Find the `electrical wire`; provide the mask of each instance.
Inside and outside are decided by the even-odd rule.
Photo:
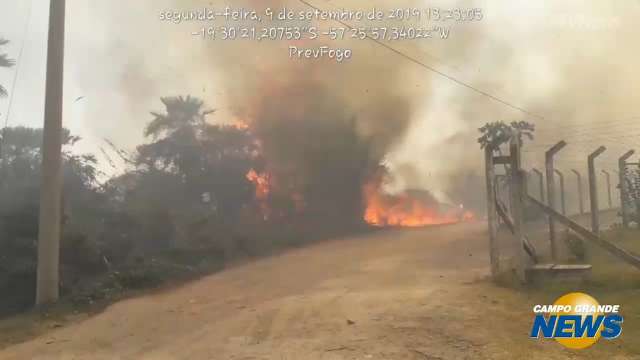
[[[470,84],[454,77],[433,67],[428,65],[422,61],[403,52],[379,40],[373,38],[366,34],[366,38],[413,63],[418,65],[446,79],[492,100],[522,113],[538,119],[544,119],[544,117],[534,113],[497,96],[493,95]],[[317,11],[323,12],[324,10],[304,0],[297,0],[301,3]],[[346,22],[338,19],[334,19],[351,30],[355,28]]]
[[[29,26],[31,21],[31,17],[33,5],[33,0],[28,3],[26,20],[25,27],[24,27],[22,40],[17,59],[16,60],[16,64],[11,90],[7,112],[4,124],[4,129],[8,126],[14,99],[15,97],[15,89],[22,59],[25,46],[27,39]]]

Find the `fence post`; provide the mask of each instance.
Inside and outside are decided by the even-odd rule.
[[[495,193],[496,199],[503,201],[503,204],[508,208],[510,208],[510,198],[508,192],[505,196],[501,190],[501,186],[506,188],[508,185],[507,176],[502,174],[495,175],[494,172],[495,184],[494,184],[496,195]],[[497,220],[500,224],[500,220],[499,216]]]
[[[617,169],[613,169],[611,170],[614,174],[615,175],[614,180],[618,181],[619,180],[620,176],[619,175],[619,171]],[[613,186],[614,189],[618,189],[620,188],[620,184],[618,182],[618,184]],[[613,199],[614,206],[615,208],[615,197],[613,197],[614,201]],[[617,178],[618,180],[616,180]],[[620,206],[621,208],[621,205]]]
[[[602,172],[605,176],[606,180],[607,192],[609,209],[612,209],[613,207],[611,192],[611,184],[610,173],[606,170],[603,169]]]
[[[560,191],[561,208],[563,216],[564,215],[566,215],[566,211],[565,192],[565,188],[564,175],[560,170],[554,169],[555,174],[559,177]]]
[[[573,169],[571,171],[576,175],[577,181],[577,185],[579,201],[579,211],[581,215],[585,213],[584,208],[584,201],[583,186],[581,174],[577,171],[577,170]]]
[[[494,278],[496,277],[499,271],[499,250],[497,242],[496,210],[496,189],[494,181],[495,180],[493,154],[493,149],[488,145],[485,149],[485,171],[487,195],[487,215],[489,238],[489,250],[491,269],[491,273]]]
[[[618,164],[619,170],[618,168],[620,195],[620,203],[621,209],[622,223],[624,228],[628,228],[629,218],[627,198],[628,198],[627,190],[626,175],[627,171],[626,170],[627,165],[626,162],[635,152],[634,150],[630,150],[619,158]]]
[[[539,192],[539,200],[543,203],[545,203],[544,187],[544,183],[543,176],[542,172],[536,168],[532,168],[532,172],[536,174],[538,176]]]
[[[597,188],[597,181],[594,162],[596,157],[606,151],[606,147],[601,146],[588,156],[589,186],[590,201],[591,215],[591,220],[592,232],[598,235],[600,231],[599,216],[599,210]]]
[[[560,150],[564,148],[567,144],[563,139],[545,152],[545,165],[547,184],[547,198],[549,207],[556,210],[555,197],[554,165],[554,157]],[[555,220],[551,217],[548,218],[549,226],[552,260],[555,262],[557,258],[557,250],[555,226]]]
[[[510,143],[511,171],[511,209],[513,220],[514,233],[516,250],[515,254],[517,266],[516,270],[518,277],[521,282],[526,282],[526,274],[527,256],[525,249],[522,226],[523,224],[523,196],[524,192],[523,181],[524,177],[521,170],[520,137],[518,133],[513,135]]]

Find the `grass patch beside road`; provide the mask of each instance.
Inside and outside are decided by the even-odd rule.
[[[557,297],[570,292],[584,292],[594,297],[602,304],[620,304],[624,318],[623,332],[620,338],[614,341],[603,341],[596,346],[617,346],[634,355],[640,355],[640,344],[637,340],[640,336],[640,269],[634,267],[612,255],[597,245],[585,240],[586,263],[593,264],[592,275],[587,279],[580,281],[550,281],[526,289],[532,304],[537,303],[546,304],[554,302]],[[640,231],[634,230],[627,230],[617,227],[602,233],[605,239],[633,253],[640,254]]]

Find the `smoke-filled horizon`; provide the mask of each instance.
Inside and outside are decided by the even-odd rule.
[[[609,143],[612,158],[630,142],[614,140],[620,134],[638,132],[638,123],[630,120],[636,113],[639,46],[633,41],[640,31],[634,23],[640,9],[636,1],[606,3],[591,1],[432,1],[311,1],[317,7],[359,9],[402,7],[476,7],[482,9],[483,21],[453,25],[450,39],[389,42],[394,48],[462,81],[543,117],[539,119],[508,107],[426,69],[371,41],[338,41],[332,45],[353,49],[353,59],[339,64],[331,61],[289,60],[286,42],[211,41],[195,39],[191,34],[200,24],[161,22],[158,15],[165,9],[186,10],[200,6],[229,6],[259,9],[282,6],[305,9],[305,5],[295,0],[264,1],[91,1],[69,0],[68,5],[65,112],[66,126],[86,140],[80,146],[97,153],[104,137],[129,150],[144,141],[141,131],[150,118],[149,111],[161,109],[160,96],[189,95],[202,98],[210,108],[219,109],[210,120],[224,124],[239,120],[252,123],[265,134],[274,134],[271,124],[287,127],[283,120],[328,118],[332,121],[353,121],[361,140],[372,142],[373,156],[387,163],[395,179],[389,190],[426,189],[443,202],[466,201],[457,194],[468,191],[469,176],[481,170],[481,153],[475,141],[478,127],[487,121],[532,121],[540,131],[524,161],[530,166],[539,166],[544,147],[565,136],[575,140],[569,156],[558,163],[565,167],[583,167],[581,160],[595,139]],[[322,146],[328,144],[319,136],[292,142],[301,146]],[[15,112],[12,125],[19,124],[21,114]],[[270,137],[274,142],[291,140]]]

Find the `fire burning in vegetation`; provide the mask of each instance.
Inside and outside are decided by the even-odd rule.
[[[389,226],[408,227],[417,227],[441,224],[449,224],[473,220],[476,216],[470,211],[466,211],[462,206],[458,207],[440,204],[428,191],[420,190],[411,190],[398,194],[390,194],[386,192],[383,186],[386,171],[376,171],[362,187],[362,198],[365,203],[364,213],[361,215],[365,222],[374,226],[385,227]],[[246,174],[246,178],[254,187],[254,198],[265,221],[273,218],[274,213],[269,205],[275,190],[282,194],[283,188],[275,189],[276,183],[273,174],[266,170],[259,171],[252,169]],[[290,198],[293,203],[297,213],[303,213],[306,207],[304,195],[295,189],[288,189],[291,191],[284,191],[286,197]],[[237,121],[232,126],[242,130],[250,130],[249,122]],[[262,155],[262,147],[258,146],[261,157]],[[256,139],[256,144],[261,144],[260,139]]]
[[[411,227],[418,227],[430,225],[449,224],[473,220],[475,216],[471,211],[465,211],[462,207],[445,209],[428,192],[416,190],[408,191],[395,195],[385,193],[379,178],[365,185],[364,190],[365,209],[364,220],[370,225],[382,227],[388,226]]]
[[[271,175],[266,172],[259,173],[252,168],[246,175],[247,180],[248,180],[254,185],[255,189],[255,198],[260,208],[261,213],[265,220],[269,218],[271,213],[268,202],[269,195],[271,191]]]
[[[352,106],[318,79],[294,82],[283,79],[275,81],[268,76],[260,88],[265,88],[272,96],[259,96],[235,115],[232,126],[249,132],[253,138],[261,164],[247,173],[245,178],[254,186],[254,201],[264,220],[292,219],[287,216],[302,215],[297,221],[313,221],[339,226],[361,225],[363,221],[374,226],[392,226],[415,227],[429,225],[455,223],[472,218],[473,214],[464,212],[461,208],[441,204],[427,191],[413,190],[397,195],[386,194],[382,181],[387,172],[380,169],[382,161],[394,142],[401,136],[411,117],[411,103],[401,96],[389,96],[378,99],[363,113],[354,114]],[[313,68],[321,73],[323,68]],[[389,128],[390,123],[399,124]]]
[[[256,172],[253,168],[246,175],[247,180],[254,184],[255,188],[255,198],[259,200],[266,200],[268,197],[271,189],[270,174],[265,172],[261,173]]]
[[[469,211],[464,211],[462,215],[462,220],[465,221],[471,221],[475,220],[475,215],[473,212]]]
[[[232,126],[240,130],[248,130],[249,128],[249,126],[245,121],[237,119],[233,121],[231,125]]]

